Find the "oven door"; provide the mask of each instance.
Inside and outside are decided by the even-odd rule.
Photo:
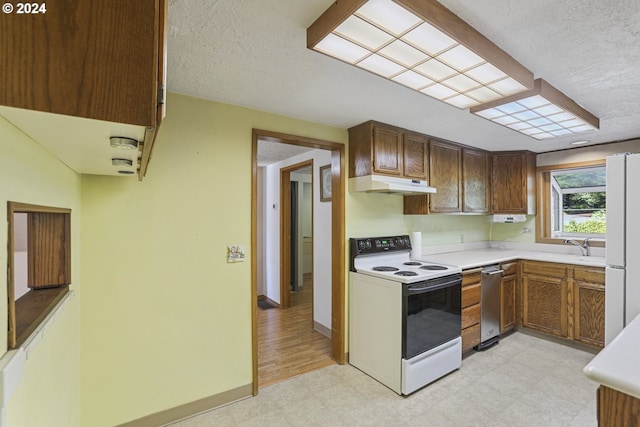
[[[403,324],[402,355],[404,359],[410,359],[422,353],[461,336],[461,274],[456,274],[435,279],[404,285],[403,292]]]

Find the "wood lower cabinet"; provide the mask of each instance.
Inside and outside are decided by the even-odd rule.
[[[542,332],[599,347],[604,347],[605,268],[602,268],[532,261],[522,261],[522,325]]]
[[[601,427],[640,427],[640,400],[632,396],[604,386],[599,386],[597,394],[597,403],[598,425]]]
[[[573,272],[573,335],[573,340],[600,347],[604,347],[605,299],[605,274],[602,268],[576,268]]]
[[[517,272],[517,262],[500,265],[503,272],[500,284],[500,333],[506,332],[512,329],[516,326],[516,315],[517,311],[516,308]]]
[[[461,305],[462,309],[462,318],[461,322],[462,332],[462,351],[464,353],[472,349],[480,343],[480,313],[481,291],[481,269],[471,269],[463,272]]]
[[[523,266],[522,286],[523,300],[523,326],[561,337],[567,337],[567,289],[566,269],[561,265],[550,263],[544,263],[524,261]]]

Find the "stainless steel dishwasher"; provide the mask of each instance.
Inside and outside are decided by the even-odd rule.
[[[484,350],[498,343],[500,338],[499,336],[500,328],[500,281],[503,270],[497,265],[483,267],[481,278],[481,312],[480,331],[481,329],[480,344],[475,348],[479,351]]]

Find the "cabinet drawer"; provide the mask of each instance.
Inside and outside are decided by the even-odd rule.
[[[530,274],[548,276],[559,278],[563,278],[567,276],[566,271],[566,266],[562,264],[549,263],[543,262],[538,262],[524,261],[523,270],[523,274]]]
[[[482,269],[479,268],[477,269],[470,270],[463,272],[462,281],[462,287],[468,286],[474,284],[479,284],[481,281],[481,273]]]
[[[469,327],[480,322],[480,304],[476,304],[462,309],[462,316],[461,325],[462,329]]]
[[[605,283],[605,272],[603,268],[574,268],[574,279],[576,280],[588,282],[592,283],[603,284]]]
[[[505,263],[501,264],[501,268],[503,271],[503,276],[507,276],[509,275],[516,274],[517,272],[517,267],[518,263],[516,262],[511,262],[509,263]]]
[[[462,308],[464,308],[476,304],[480,303],[481,290],[481,286],[478,282],[478,284],[471,285],[463,288],[462,291]]]
[[[462,338],[462,351],[465,352],[470,349],[476,346],[480,343],[480,326],[481,325],[477,324],[462,330],[461,336]]]

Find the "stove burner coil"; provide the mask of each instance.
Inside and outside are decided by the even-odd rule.
[[[426,270],[447,270],[447,267],[443,266],[435,265],[425,265],[419,268]]]
[[[404,262],[403,265],[410,266],[418,266],[422,265],[422,263],[413,261],[408,261],[410,262]]]
[[[399,270],[398,268],[387,266],[377,266],[372,268],[372,270],[376,271],[385,272],[394,272]]]
[[[417,276],[418,274],[418,273],[410,271],[399,271],[393,274],[401,276]]]

